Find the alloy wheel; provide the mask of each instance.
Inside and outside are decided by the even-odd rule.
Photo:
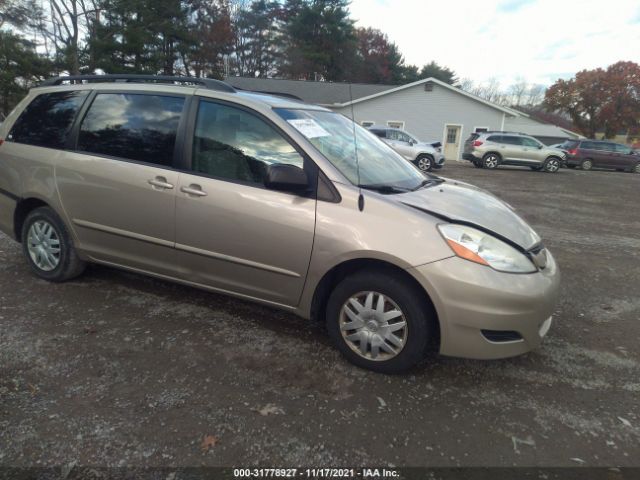
[[[551,173],[554,173],[558,171],[560,167],[559,162],[560,161],[553,159],[551,159],[547,161],[546,170]]]
[[[31,226],[28,231],[27,244],[28,253],[33,263],[42,271],[49,272],[53,270],[59,265],[61,252],[59,237],[55,229],[51,224],[44,220],[37,220]]]
[[[397,356],[403,349],[407,341],[408,331],[407,321],[400,307],[389,297],[378,292],[368,291],[357,293],[349,298],[341,308],[339,319],[339,326],[342,337],[349,348],[363,358],[373,361],[386,361]]]
[[[498,157],[494,155],[490,155],[484,159],[484,166],[487,168],[492,169],[497,167],[498,165]]]
[[[428,171],[431,169],[432,163],[430,158],[428,157],[423,157],[418,160],[418,166],[420,170],[424,171]]]
[[[592,166],[593,165],[591,160],[586,160],[581,164],[581,168],[586,171],[591,170]]]
[[[634,170],[632,170],[636,173],[640,174],[640,163],[639,163],[637,165],[636,163]]]

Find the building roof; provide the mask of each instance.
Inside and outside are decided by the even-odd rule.
[[[461,95],[507,114],[510,116],[519,116],[521,113],[506,107],[501,106],[472,94],[433,77],[429,77],[415,82],[400,86],[395,86],[389,89],[364,97],[355,99],[336,106],[343,107],[377,98],[384,95],[390,94],[427,83],[433,83]]]
[[[397,87],[392,85],[381,85],[354,83],[353,84],[345,83],[321,82],[241,77],[228,77],[224,80],[237,89],[276,94],[286,94],[295,96],[306,102],[322,105],[335,105],[350,102],[351,99],[357,99],[370,96]]]

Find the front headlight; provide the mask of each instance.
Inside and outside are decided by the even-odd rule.
[[[504,242],[486,233],[471,227],[454,224],[439,224],[438,229],[454,252],[459,257],[477,263],[488,266],[498,271],[512,273],[532,273],[538,271],[533,263],[521,252]]]

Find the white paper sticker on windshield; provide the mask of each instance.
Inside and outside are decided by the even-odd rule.
[[[310,139],[321,137],[331,136],[331,134],[321,127],[317,122],[312,119],[294,119],[287,121],[292,125],[301,133],[306,137]]]

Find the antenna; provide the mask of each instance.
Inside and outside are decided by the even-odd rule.
[[[356,163],[357,183],[359,189],[358,206],[359,210],[363,212],[364,206],[364,197],[362,193],[359,166],[359,160],[357,139],[354,109],[353,100],[352,88],[352,84],[350,80],[349,85],[350,104],[352,125],[354,146],[355,158]]]

